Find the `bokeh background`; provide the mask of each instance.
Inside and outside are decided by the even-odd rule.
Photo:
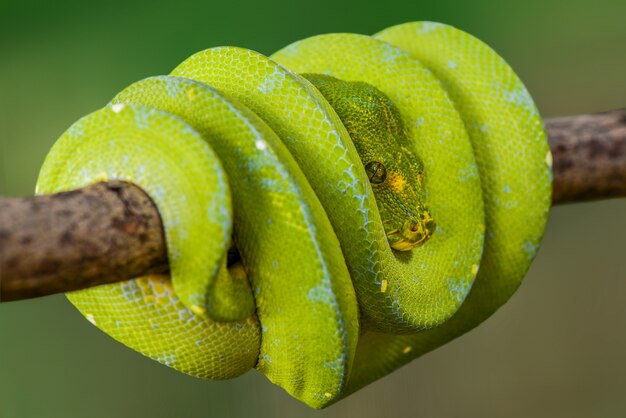
[[[558,207],[553,210],[542,248],[521,289],[509,303],[478,329],[427,355],[324,411],[315,412],[294,400],[255,371],[227,382],[204,382],[176,372],[147,359],[117,343],[93,327],[61,295],[0,305],[0,418],[47,417],[356,417],[405,416],[428,417],[626,417],[626,199]],[[343,1],[333,0],[299,1],[257,0],[185,2],[65,0],[61,2],[26,0],[0,0],[0,195],[27,195],[33,192],[38,169],[52,143],[74,120],[100,107],[125,86],[148,75],[165,74],[193,52],[217,45],[240,45],[268,54],[295,40],[316,34],[341,31],[371,34],[391,25],[414,20],[435,20],[455,25],[483,39],[505,57],[526,83],[545,117],[609,110],[626,106],[626,3],[622,0],[517,1]]]

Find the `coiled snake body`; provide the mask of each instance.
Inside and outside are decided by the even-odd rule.
[[[169,76],[151,77],[127,87],[106,107],[79,120],[61,136],[46,159],[37,184],[37,193],[51,193],[113,178],[137,184],[148,193],[161,213],[168,249],[170,274],[150,276],[67,294],[86,318],[117,340],[166,365],[195,376],[213,379],[232,378],[254,367],[297,398],[315,408],[324,407],[478,325],[507,300],[518,287],[539,246],[551,201],[551,157],[540,117],[526,89],[507,64],[486,45],[462,31],[438,23],[418,22],[391,27],[373,37],[351,34],[320,35],[294,43],[269,58],[247,49],[226,47],[203,50],[183,62]]]

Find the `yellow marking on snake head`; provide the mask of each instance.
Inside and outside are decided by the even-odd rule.
[[[407,182],[406,178],[402,174],[395,172],[388,172],[387,177],[389,186],[393,191],[394,193],[401,194],[403,193]]]
[[[332,396],[332,393],[330,392],[326,392],[325,391],[324,396],[328,398]]]
[[[407,346],[403,349],[403,353],[406,354],[407,354],[412,351],[412,347],[411,346]]]
[[[428,211],[424,210],[423,213],[424,217],[423,222],[426,224],[431,221],[433,221],[433,219]]]
[[[423,186],[424,177],[423,173],[419,172],[415,177],[417,185],[421,187],[422,186]]]
[[[474,276],[478,273],[479,267],[477,264],[473,264],[471,267],[471,271]]]
[[[383,279],[381,282],[381,284],[380,289],[382,293],[385,293],[388,285],[388,283],[386,279]]]

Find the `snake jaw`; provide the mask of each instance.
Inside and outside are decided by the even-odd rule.
[[[402,230],[396,229],[387,232],[387,234],[391,248],[400,251],[409,251],[422,245],[430,239],[436,230],[436,224],[428,212],[424,210],[418,220],[413,219],[405,221]],[[400,235],[400,239],[394,240],[396,235]]]

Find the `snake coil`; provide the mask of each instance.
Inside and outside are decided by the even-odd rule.
[[[389,28],[372,37],[352,34],[321,35],[297,42],[268,57],[249,50],[231,47],[211,48],[189,57],[168,76],[151,77],[133,84],[117,95],[110,104],[73,124],[54,145],[42,167],[36,193],[50,193],[80,187],[101,180],[121,180],[138,184],[153,200],[162,216],[171,272],[70,293],[68,297],[88,320],[120,342],[170,367],[201,378],[226,379],[256,368],[295,397],[314,408],[323,408],[429,351],[472,329],[498,309],[517,289],[539,247],[551,201],[551,158],[541,119],[527,91],[509,66],[485,44],[458,29],[432,22],[413,22]],[[376,163],[363,166],[343,119],[305,73],[364,83],[382,92],[396,107],[407,135],[398,146],[419,156],[424,171],[412,179]],[[423,245],[406,252],[391,248],[381,215],[372,187],[383,183],[400,196],[412,183],[420,185],[428,212],[420,215],[435,232]]]

